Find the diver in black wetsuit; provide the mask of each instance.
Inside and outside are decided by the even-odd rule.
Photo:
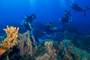
[[[26,29],[30,31],[30,36],[31,40],[34,39],[35,39],[35,40],[38,45],[39,41],[38,39],[34,37],[33,32],[33,28],[32,23],[36,18],[35,14],[31,14],[31,16],[26,16],[28,15],[25,16],[20,24],[21,26],[25,26]]]
[[[70,12],[71,11],[65,10],[64,11],[65,14],[64,17],[61,18],[63,26],[66,22],[67,23],[70,22],[71,24],[72,20],[72,16]]]
[[[33,13],[31,16],[27,16],[27,14],[23,19],[20,25],[24,25],[26,29],[31,31],[32,29],[32,23],[36,18],[36,17]]]
[[[84,7],[84,8],[79,5],[75,3],[71,4],[70,8],[71,8],[76,11],[80,12],[84,12],[84,16],[86,17],[86,13],[85,8],[89,10],[90,10],[90,8],[86,7],[88,6]]]
[[[54,35],[57,30],[57,29],[55,26],[54,27],[52,22],[48,22],[50,23],[46,24],[44,28],[45,28],[44,33],[50,37],[51,38],[52,38],[51,36],[53,33],[53,37]]]
[[[26,29],[30,31],[30,35],[32,39],[34,39],[33,32],[32,22],[36,19],[36,17],[33,13],[31,16],[27,16],[27,15],[24,17],[20,25],[23,26],[24,25]]]

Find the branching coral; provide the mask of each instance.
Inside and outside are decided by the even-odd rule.
[[[11,26],[10,29],[7,24],[7,29],[3,29],[5,32],[6,30],[7,36],[7,37],[4,41],[3,40],[1,45],[0,43],[0,46],[4,48],[8,48],[8,53],[9,51],[10,53],[9,49],[10,51],[10,48],[15,47],[13,46],[17,46],[16,45],[18,41],[17,42],[18,32],[19,28],[16,29],[16,26],[15,28]],[[1,48],[0,51],[0,56],[7,51],[7,50]],[[8,55],[7,53],[7,59],[9,60]]]
[[[17,43],[17,39],[16,39],[18,36],[18,32],[19,28],[18,27],[16,31],[16,26],[15,28],[11,26],[10,29],[7,24],[7,29],[3,29],[5,32],[6,30],[7,35],[7,37],[3,42],[2,40],[2,45],[3,47],[7,47],[8,49],[16,45]]]

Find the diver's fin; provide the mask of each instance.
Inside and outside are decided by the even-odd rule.
[[[90,8],[86,6],[86,9],[90,10]]]
[[[86,18],[86,11],[84,9],[84,15]]]

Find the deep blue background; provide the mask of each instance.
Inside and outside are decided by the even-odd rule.
[[[64,10],[67,9],[71,11],[73,20],[73,24],[71,25],[74,25],[78,30],[86,32],[90,32],[90,10],[86,10],[87,17],[84,17],[84,13],[82,12],[76,12],[75,15],[73,10],[69,8],[71,3],[71,1],[72,1],[79,4],[84,7],[86,6],[90,7],[90,0],[74,0],[76,1],[72,0],[0,0],[0,25],[6,26],[7,25],[12,25],[17,24],[21,22],[23,18],[26,14],[29,15],[33,13],[35,13],[37,17],[36,21],[41,21],[39,22],[45,23],[49,21],[52,21],[56,23],[60,23],[61,25],[61,21],[57,20],[61,17],[64,16]]]

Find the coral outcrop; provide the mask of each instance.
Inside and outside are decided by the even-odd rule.
[[[4,56],[2,55],[8,56],[4,58],[7,58],[7,60],[11,59],[11,60],[15,60],[18,59],[19,58],[21,60],[90,60],[90,54],[86,51],[83,49],[78,48],[73,44],[72,43],[73,37],[69,38],[72,40],[68,40],[70,39],[66,36],[66,40],[63,36],[60,36],[59,36],[60,34],[57,36],[61,37],[63,37],[64,38],[62,39],[63,40],[59,40],[55,39],[56,40],[51,39],[43,40],[40,42],[36,44],[36,40],[35,40],[34,36],[31,35],[30,31],[28,31],[22,34],[18,34],[18,32],[19,28],[15,29],[17,28],[10,26],[12,27],[8,27],[7,25],[7,29],[4,29],[4,32],[5,30],[7,34],[7,38],[3,40],[0,44],[0,56]],[[13,52],[15,51],[15,54],[14,52],[11,56],[11,53],[9,53],[12,48]],[[17,52],[14,48],[14,46],[18,49],[18,54],[16,52]],[[8,55],[8,53],[11,57],[12,55],[15,57],[12,58],[12,57],[9,58]],[[64,35],[66,35],[68,35],[68,32],[64,32]],[[87,38],[89,39],[90,37],[88,36],[87,35],[85,39]],[[73,36],[76,37],[76,35]],[[18,57],[17,59],[17,54],[18,56]],[[70,36],[72,35],[71,33]],[[2,57],[1,59],[3,59]]]
[[[4,31],[6,31],[7,34],[7,38],[6,39],[4,39],[4,41],[2,41],[2,43],[0,45],[2,47],[0,48],[0,56],[7,51],[9,53],[10,52],[10,48],[12,48],[17,45],[16,45],[18,41],[17,41],[17,37],[18,37],[18,30],[19,30],[19,28],[16,29],[17,28],[12,26],[9,28],[9,26],[7,25],[7,29],[3,29]],[[8,56],[7,56],[7,60],[9,60]],[[4,48],[7,48],[7,49],[4,49]],[[8,55],[8,54],[7,54]]]
[[[19,28],[16,29],[16,26],[15,28],[11,26],[10,29],[7,24],[7,29],[3,29],[5,32],[6,30],[7,36],[7,37],[3,42],[2,40],[2,45],[3,47],[7,47],[8,49],[11,48],[17,44],[17,39],[16,39],[18,36],[18,32]]]
[[[53,48],[53,42],[49,41],[49,42],[46,41],[44,45],[45,45],[47,49],[47,54],[51,57],[49,59],[53,60],[51,59],[56,60],[58,59],[56,59],[57,55],[56,52],[55,54],[56,50],[51,48]]]
[[[32,58],[33,54],[34,51],[33,51],[37,45],[36,46],[35,39],[32,35],[31,37],[30,31],[28,31],[22,34],[19,34],[19,40],[20,38],[19,42],[20,54],[25,60],[27,58],[23,56],[27,56],[28,59],[28,56],[31,56]]]
[[[47,53],[42,56],[37,57],[37,59],[35,60],[49,60],[50,59],[50,55],[48,55]]]

